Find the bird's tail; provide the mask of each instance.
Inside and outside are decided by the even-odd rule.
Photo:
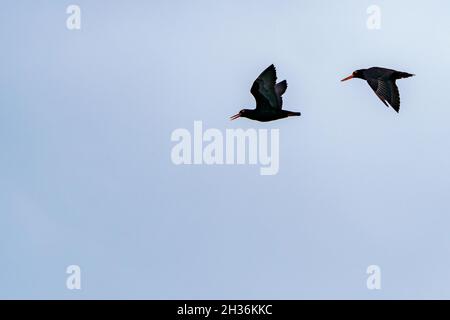
[[[287,111],[287,115],[288,117],[291,116],[301,116],[301,114],[302,113],[298,112]]]
[[[416,75],[405,72],[396,72],[395,74],[395,78],[397,79],[408,78]]]

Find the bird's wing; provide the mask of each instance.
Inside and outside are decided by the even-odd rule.
[[[259,75],[259,76],[254,82],[251,89],[251,92],[254,97],[256,101],[256,109],[266,109],[268,110],[273,109],[281,109],[281,106],[278,101],[277,95],[275,91],[276,78],[276,70],[274,66],[275,65],[271,65]]]
[[[278,100],[278,103],[281,108],[283,103],[282,96],[285,92],[287,88],[287,81],[285,80],[282,81],[276,84],[275,88],[275,92],[277,96]]]
[[[368,83],[373,90],[380,99],[386,106],[390,105],[396,112],[399,112],[400,106],[400,97],[398,88],[395,81],[389,80],[373,80],[369,79],[371,80],[367,80]]]

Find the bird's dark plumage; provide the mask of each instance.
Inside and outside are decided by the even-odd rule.
[[[248,109],[243,109],[237,114],[231,117],[231,121],[240,117],[245,117],[250,119],[264,122],[276,120],[292,116],[300,116],[300,112],[293,112],[285,110],[282,110],[282,96],[285,92],[287,88],[287,84],[286,80],[276,83],[277,78],[276,74],[276,70],[273,64],[272,64],[260,74],[253,84],[250,90],[256,101],[256,108],[252,110]]]
[[[251,92],[255,99],[257,104],[256,107],[258,109],[281,109],[281,106],[278,102],[278,97],[275,90],[276,82],[276,70],[273,64],[266,69],[260,75],[254,82],[251,88]]]
[[[400,96],[398,88],[396,84],[396,80],[410,77],[415,75],[404,72],[397,71],[395,70],[377,67],[373,67],[371,68],[358,70],[352,73],[352,75],[342,80],[345,81],[353,78],[357,78],[366,80],[375,93],[384,104],[388,107],[390,105],[398,113],[400,109]]]

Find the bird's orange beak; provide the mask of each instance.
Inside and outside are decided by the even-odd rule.
[[[341,80],[341,82],[349,80],[354,78],[354,76],[352,75],[349,76]]]
[[[230,117],[230,120],[234,120],[240,117],[240,114],[239,113]]]

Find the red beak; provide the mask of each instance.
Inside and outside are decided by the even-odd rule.
[[[240,114],[239,113],[230,117],[230,120],[234,120],[240,117]]]
[[[341,80],[341,82],[349,80],[354,78],[354,76],[352,75],[349,76]]]

